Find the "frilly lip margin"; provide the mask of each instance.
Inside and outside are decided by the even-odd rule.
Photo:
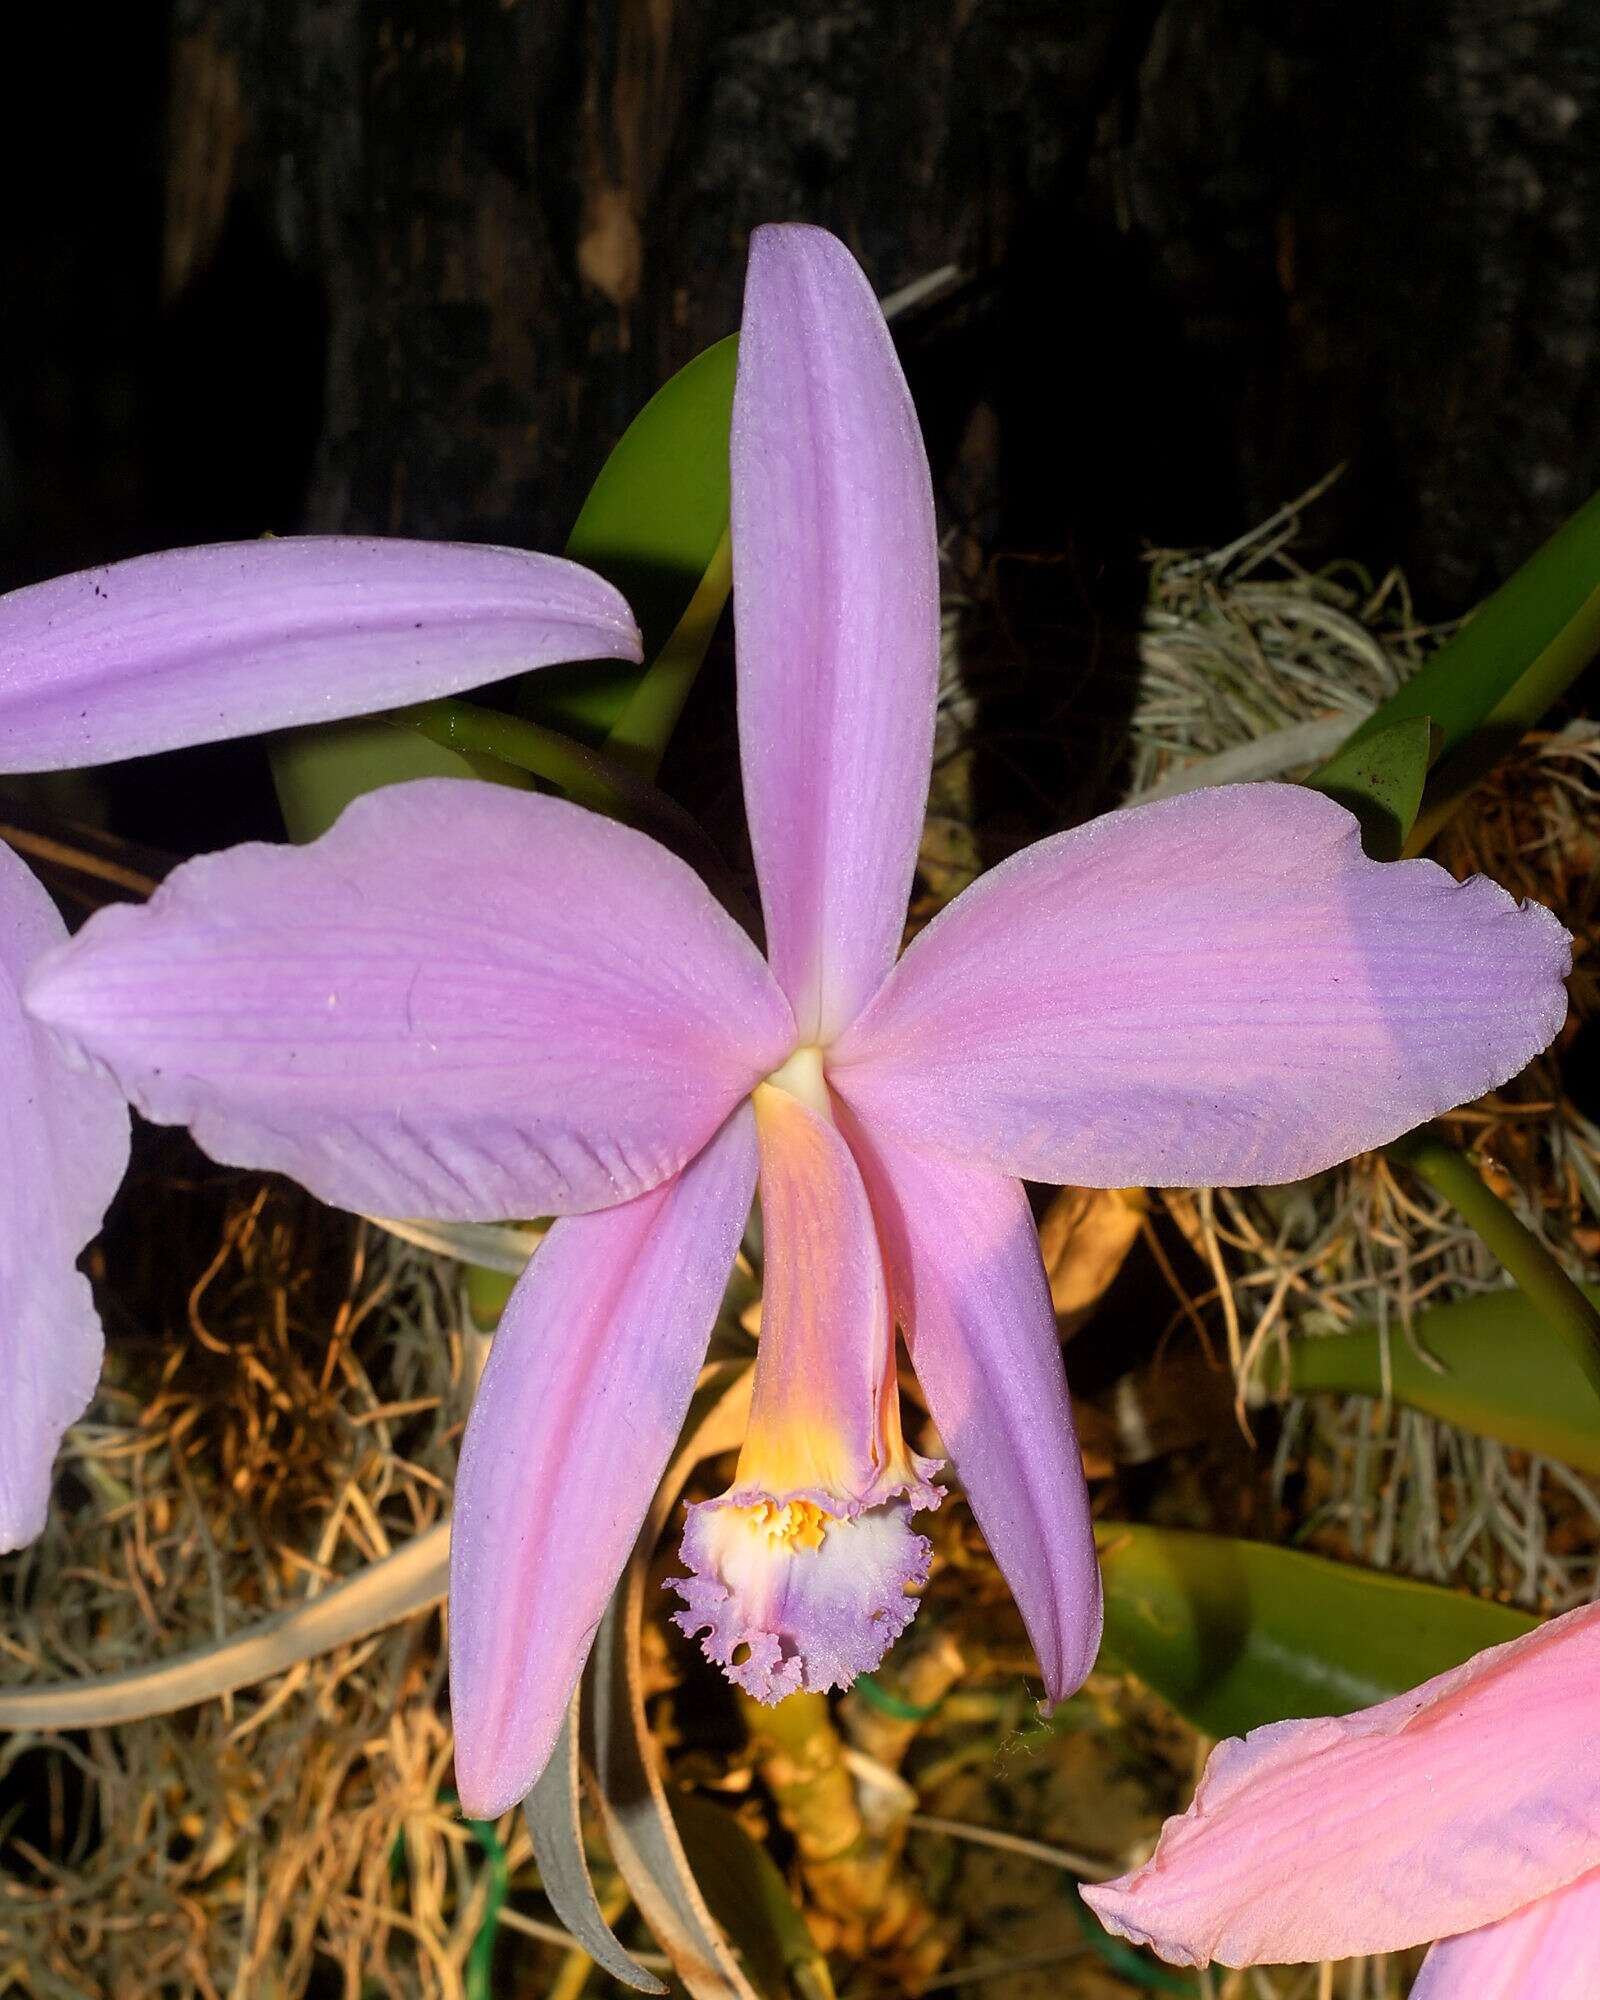
[[[689,1508],[680,1554],[693,1574],[665,1582],[685,1601],[673,1620],[738,1687],[767,1705],[798,1691],[827,1692],[874,1668],[916,1615],[917,1593],[928,1581],[933,1546],[909,1527],[913,1513],[938,1507],[944,1490],[931,1482],[940,1462],[913,1457],[910,1472],[856,1499],[806,1491],[776,1496],[746,1485]],[[823,1542],[817,1549],[799,1547],[754,1521],[718,1534],[718,1517],[807,1501],[827,1518]]]

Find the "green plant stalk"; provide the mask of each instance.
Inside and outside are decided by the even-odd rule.
[[[1265,1349],[1256,1382],[1268,1394],[1355,1394],[1392,1400],[1473,1432],[1591,1473],[1600,1473],[1600,1405],[1570,1345],[1518,1289],[1504,1289],[1419,1312],[1410,1335],[1362,1324],[1339,1334],[1300,1339]],[[1600,1286],[1584,1286],[1585,1298],[1600,1307]]]
[[[652,782],[704,659],[731,589],[731,540],[725,529],[680,621],[660,653],[638,683],[605,741],[606,753]]]
[[[637,790],[637,781],[632,786],[597,753],[540,724],[454,698],[443,698],[396,711],[396,718],[437,744],[464,756],[488,756],[552,784],[576,802],[611,816],[620,816],[627,789]]]
[[[1386,1158],[1407,1166],[1448,1201],[1490,1249],[1523,1293],[1565,1341],[1593,1393],[1600,1394],[1600,1312],[1551,1254],[1483,1180],[1473,1164],[1430,1127],[1423,1127],[1385,1148]]]

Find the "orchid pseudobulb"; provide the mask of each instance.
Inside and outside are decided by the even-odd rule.
[[[1027,849],[966,892],[897,959],[928,785],[938,661],[938,579],[931,483],[913,409],[876,301],[845,249],[820,230],[762,229],[753,243],[731,439],[741,765],[769,947],[766,961],[687,867],[643,836],[559,801],[450,779],[395,787],[360,800],[309,848],[245,847],[182,867],[146,908],[105,911],[34,973],[34,1013],[157,1120],[186,1123],[218,1159],[286,1171],[334,1203],[462,1220],[559,1216],[503,1315],[462,1448],[452,1543],[451,1678],[463,1810],[491,1818],[533,1785],[682,1420],[757,1181],[765,1220],[765,1293],[749,1432],[729,1491],[688,1514],[679,1618],[732,1677],[761,1698],[843,1684],[875,1663],[910,1617],[929,1554],[913,1517],[939,1500],[939,1465],[911,1451],[901,1429],[893,1338],[900,1327],[943,1444],[1021,1607],[1052,1700],[1083,1679],[1099,1642],[1099,1581],[1060,1351],[1023,1176],[1093,1185],[1283,1181],[1316,1171],[1507,1079],[1552,1038],[1563,1017],[1568,938],[1548,912],[1424,862],[1370,863],[1343,808],[1287,784],[1222,788],[1111,815]]]

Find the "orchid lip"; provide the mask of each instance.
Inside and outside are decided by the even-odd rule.
[[[774,1496],[743,1487],[689,1508],[681,1554],[693,1574],[667,1581],[685,1602],[673,1621],[746,1693],[767,1704],[799,1691],[825,1692],[873,1669],[913,1618],[931,1566],[932,1544],[909,1526],[913,1510],[937,1505],[943,1494],[928,1482],[937,1464],[915,1458],[913,1477],[858,1502],[813,1495]]]

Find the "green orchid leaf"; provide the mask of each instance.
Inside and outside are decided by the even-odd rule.
[[[671,1799],[672,1815],[695,1878],[712,1911],[738,1951],[748,1978],[765,2000],[791,2000],[795,1993],[832,2000],[833,1988],[827,1965],[773,1858],[730,1813],[696,1796],[676,1792]]]
[[[1543,715],[1600,650],[1600,498],[1598,494],[1574,515],[1499,589],[1489,597],[1407,683],[1352,734],[1344,748],[1353,749],[1402,721],[1429,717],[1440,732],[1439,760],[1408,848],[1418,853],[1464,794]]]
[[[1507,1274],[1565,1344],[1587,1387],[1581,1409],[1592,1412],[1600,1398],[1600,1311],[1539,1238],[1487,1184],[1475,1163],[1445,1139],[1436,1126],[1423,1126],[1385,1147],[1385,1158],[1405,1166],[1446,1198],[1502,1265]]]
[[[1456,1426],[1591,1473],[1600,1473],[1600,1401],[1570,1344],[1521,1290],[1508,1289],[1425,1310],[1416,1316],[1412,1339],[1394,1329],[1385,1338],[1375,1326],[1360,1326],[1342,1334],[1292,1341],[1287,1350],[1287,1389],[1296,1394],[1330,1393],[1385,1397]],[[1273,1348],[1264,1359],[1261,1381],[1272,1392],[1284,1386],[1283,1351]],[[1591,1303],[1600,1308],[1600,1284],[1581,1288]]]
[[[495,781],[528,785],[527,777],[490,760],[457,752],[387,718],[369,718],[285,732],[268,743],[269,763],[287,831],[294,842],[310,841],[326,831],[355,797],[387,785],[421,777],[492,777]]]
[[[1349,741],[1306,781],[1352,812],[1361,824],[1364,851],[1373,859],[1387,861],[1399,858],[1421,805],[1436,733],[1427,715],[1401,719],[1380,731]]]
[[[1103,1663],[1135,1674],[1194,1725],[1215,1736],[1235,1735],[1289,1717],[1341,1713],[1382,1701],[1460,1663],[1484,1648],[1520,1636],[1539,1622],[1533,1616],[1486,1600],[1270,1544],[1149,1525],[1097,1523],[1106,1605]]]
[[[705,350],[664,384],[630,425],[602,468],[568,540],[566,554],[607,578],[627,597],[642,630],[645,661],[655,661],[672,639],[717,555],[729,523],[729,435],[738,336],[730,335]],[[546,669],[525,677],[495,698],[505,705],[598,743],[616,726],[645,675],[627,663],[601,662]]]

